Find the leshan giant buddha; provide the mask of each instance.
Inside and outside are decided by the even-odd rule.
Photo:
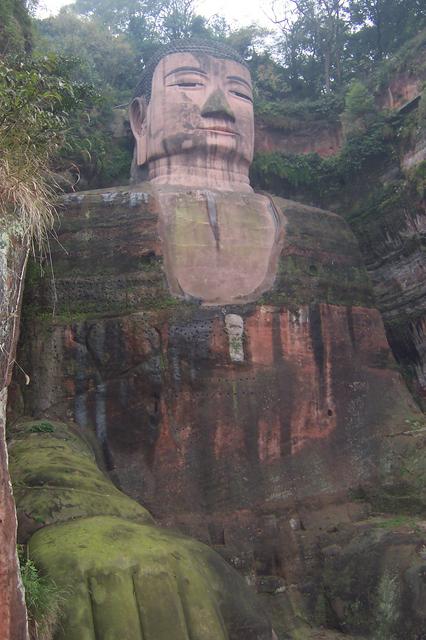
[[[166,271],[170,290],[173,294],[198,299],[206,305],[254,301],[271,285],[276,271],[281,222],[273,203],[265,196],[254,194],[249,182],[248,174],[253,155],[254,133],[252,85],[249,71],[241,58],[227,47],[191,42],[172,44],[151,61],[138,87],[130,109],[130,119],[136,142],[136,160],[139,165],[148,163],[150,183],[155,187],[161,210],[160,221]]]
[[[328,528],[330,515],[347,521],[361,512],[348,498],[350,489],[389,482],[395,472],[391,451],[399,439],[384,437],[398,433],[412,406],[392,360],[355,239],[342,217],[290,201],[254,193],[247,176],[253,152],[253,111],[250,72],[237,54],[217,44],[182,41],[163,49],[148,65],[130,108],[138,165],[149,164],[149,181],[122,188],[66,196],[67,212],[58,235],[62,248],[53,252],[57,316],[46,332],[45,310],[51,305],[52,289],[45,283],[31,289],[33,315],[26,329],[26,354],[20,357],[33,382],[25,394],[26,414],[68,420],[95,431],[113,478],[124,492],[148,508],[160,524],[176,528],[214,546],[262,590],[276,594],[270,604],[285,628],[291,606],[299,616],[327,625],[328,614],[323,605],[318,533]],[[270,633],[259,621],[251,621],[251,628]],[[33,314],[40,308],[40,322]]]

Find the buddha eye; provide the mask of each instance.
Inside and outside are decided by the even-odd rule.
[[[235,96],[250,102],[252,102],[252,97],[247,94],[235,90],[231,90],[230,93]]]
[[[177,83],[179,87],[183,87],[185,88],[190,87],[203,86],[202,83],[194,82],[180,82],[178,83]]]
[[[188,81],[181,80],[183,81],[177,81],[173,82],[167,86],[173,86],[185,89],[186,88],[195,88],[202,87],[204,86],[202,82],[198,82],[194,80],[192,81],[188,80]]]

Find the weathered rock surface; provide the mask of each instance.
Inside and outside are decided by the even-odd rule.
[[[416,98],[421,92],[423,82],[423,78],[417,73],[409,70],[405,71],[401,70],[392,77],[387,85],[377,97],[377,104],[382,109],[399,110]]]
[[[294,130],[294,126],[288,130],[282,127],[275,127],[270,124],[264,124],[260,118],[255,121],[255,152],[271,152],[278,151],[293,154],[318,153],[321,157],[326,157],[337,153],[342,145],[343,139],[342,127],[339,121],[332,123],[320,120],[309,123],[303,123],[303,126],[299,126]]]
[[[409,171],[404,175],[396,162],[390,167],[378,167],[375,173],[376,185],[371,185],[371,192],[366,191],[351,216],[351,225],[359,240],[365,263],[371,279],[378,307],[383,318],[389,342],[394,354],[418,400],[424,405],[426,398],[426,287],[425,272],[426,204],[424,193],[425,162],[421,150],[426,144],[426,134],[419,129],[414,137],[412,152],[406,151],[402,164],[409,158]]]
[[[426,590],[425,586],[426,568],[426,548],[425,544],[426,522],[415,518],[378,518],[347,527],[343,527],[332,535],[324,536],[323,543],[327,537],[327,546],[322,548],[322,565],[325,587],[324,592],[330,607],[329,615],[335,616],[335,623],[344,631],[365,634],[375,630],[374,638],[421,638],[424,633],[426,621]]]
[[[370,287],[354,237],[341,217],[281,199],[273,199],[285,218],[284,238],[274,286],[256,303],[207,307],[170,296],[162,263],[162,245],[157,226],[159,209],[147,184],[135,189],[84,193],[67,197],[53,257],[55,283],[32,270],[25,311],[22,358],[33,382],[25,393],[26,413],[76,421],[96,432],[113,479],[126,493],[140,501],[163,525],[176,527],[214,546],[262,592],[275,617],[274,626],[282,639],[306,617],[338,630],[352,630],[323,604],[325,585],[322,578],[321,549],[333,543],[319,540],[320,533],[334,528],[338,522],[353,524],[369,516],[369,506],[354,500],[351,493],[362,487],[364,497],[391,510],[413,500],[413,490],[400,461],[413,442],[410,430],[419,417],[397,370],[387,344],[380,314],[374,309]],[[419,464],[414,455],[413,475]],[[419,497],[418,512],[425,507]]]
[[[16,516],[8,467],[8,457],[5,439],[5,433],[7,390],[11,377],[19,331],[19,319],[27,251],[20,238],[7,225],[4,219],[0,225],[0,551],[0,637],[4,640],[25,640],[28,636],[23,590],[20,578],[16,549]]]
[[[253,302],[270,289],[275,278],[283,233],[284,220],[269,197],[257,194],[221,192],[208,190],[192,191],[164,187],[153,192],[159,206],[159,231],[169,292],[184,299],[217,306]]]
[[[415,390],[420,398],[424,401],[426,397],[426,288],[424,274],[426,266],[424,258],[424,238],[426,230],[426,212],[423,207],[413,208],[406,210],[399,210],[400,216],[398,223],[399,229],[394,229],[388,233],[392,220],[385,220],[380,233],[384,236],[384,244],[377,244],[375,248],[368,256],[368,265],[390,341],[395,355],[400,363],[407,368],[413,380]]]

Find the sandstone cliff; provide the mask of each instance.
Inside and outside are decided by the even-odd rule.
[[[210,307],[170,296],[165,279],[156,200],[149,185],[66,196],[58,238],[53,250],[54,280],[32,268],[26,296],[21,361],[31,374],[31,387],[15,386],[15,401],[23,393],[26,414],[73,421],[96,432],[111,477],[128,494],[144,504],[162,525],[175,527],[213,546],[256,587],[271,613],[279,638],[310,637],[306,623],[371,636],[383,609],[389,606],[389,589],[398,615],[385,614],[382,637],[414,638],[424,624],[421,587],[424,498],[421,492],[424,433],[422,419],[403,384],[387,345],[380,315],[374,307],[369,281],[355,240],[344,220],[339,216],[280,199],[274,200],[285,221],[284,239],[275,285],[256,303]],[[227,331],[226,316],[240,316],[244,330],[241,342],[235,345]],[[408,551],[398,562],[400,544]],[[361,562],[370,569],[359,572]]]

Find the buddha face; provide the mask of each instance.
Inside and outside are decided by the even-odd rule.
[[[153,76],[150,102],[147,106],[143,98],[136,98],[131,105],[130,114],[133,132],[136,138],[138,164],[150,163],[150,178],[155,177],[167,163],[169,174],[210,171],[232,176],[246,176],[253,156],[253,141],[254,135],[252,85],[249,71],[236,61],[220,59],[206,54],[173,53],[164,57],[157,66]]]

